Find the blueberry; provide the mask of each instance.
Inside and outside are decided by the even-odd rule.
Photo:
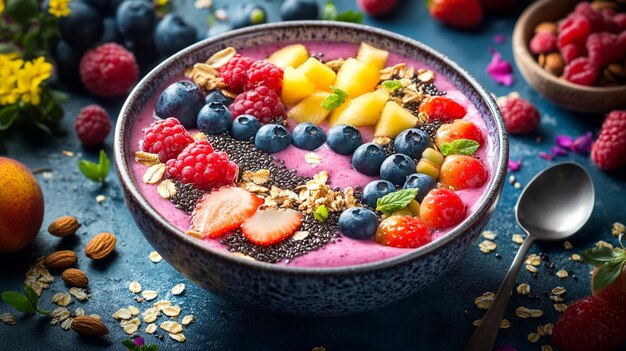
[[[288,131],[282,125],[274,124],[266,124],[260,128],[255,137],[255,147],[267,153],[275,153],[285,149],[291,144],[291,137]]]
[[[233,102],[233,99],[223,94],[224,93],[220,90],[214,90],[207,95],[205,100],[207,104],[213,102],[219,103],[228,106]]]
[[[233,120],[230,131],[232,137],[237,140],[244,141],[249,141],[250,139],[255,137],[261,126],[259,120],[255,117],[251,115],[244,114],[239,116]]]
[[[83,51],[97,43],[101,38],[104,32],[104,25],[102,16],[92,7],[84,3],[75,1],[71,1],[69,5],[70,12],[69,16],[60,18],[59,25],[62,37],[69,45],[78,50]]]
[[[341,233],[346,236],[355,239],[370,239],[375,235],[378,225],[378,216],[371,210],[360,207],[352,207],[342,212],[338,221],[338,226]]]
[[[154,40],[158,50],[162,55],[169,56],[179,51],[196,42],[197,38],[197,30],[192,26],[185,22],[181,16],[177,14],[169,13],[157,24],[155,32]]]
[[[216,103],[210,103],[203,106],[198,113],[197,118],[197,126],[200,131],[206,134],[219,134],[228,131],[232,122],[232,118],[229,109],[222,104]]]
[[[371,176],[375,176],[379,175],[381,165],[386,158],[386,154],[382,146],[378,144],[369,142],[360,146],[354,151],[352,158],[352,165],[354,169],[363,174]]]
[[[434,146],[429,135],[421,129],[411,128],[412,129],[407,129],[402,132],[395,138],[394,143],[395,151],[409,156],[414,159],[420,159],[423,152],[426,148]]]
[[[368,207],[376,208],[377,200],[388,194],[396,191],[395,186],[390,182],[386,180],[374,180],[366,185],[363,190],[363,201]]]
[[[205,105],[205,98],[201,89],[191,82],[187,81],[180,81],[172,84],[165,89],[161,94],[157,102],[155,110],[156,115],[161,118],[175,117],[179,119],[182,125],[187,128],[194,128],[196,125],[196,121],[199,110]]]
[[[362,138],[359,130],[351,126],[345,125],[339,125],[330,129],[328,133],[327,142],[330,148],[335,152],[342,155],[348,155],[353,153],[362,143]]]
[[[81,57],[80,53],[66,42],[62,40],[57,43],[54,51],[54,55],[58,76],[65,82],[73,85],[80,86],[79,64]]]
[[[397,153],[399,154],[394,154],[386,158],[383,162],[380,169],[380,174],[381,178],[389,181],[398,186],[402,186],[405,182],[408,175],[415,173],[416,169],[416,165],[413,159],[407,155]]]
[[[319,10],[317,2],[314,0],[286,0],[281,6],[280,11],[282,20],[286,21],[295,20],[314,20],[318,18],[318,14]]]
[[[264,8],[254,4],[248,3],[246,4],[241,4],[239,7],[235,8],[230,17],[230,23],[233,29],[236,29],[264,23],[267,21],[267,14]]]
[[[156,22],[156,15],[154,7],[152,4],[143,0],[126,0],[117,8],[116,17],[116,21],[118,29],[125,39],[135,42],[143,42],[152,40],[154,27]]]
[[[104,44],[105,43],[122,43],[123,41],[121,35],[118,31],[115,18],[111,17],[105,17],[103,21],[104,25],[104,31],[102,36],[99,42]]]
[[[83,2],[87,4],[98,11],[99,13],[104,14],[107,9],[108,5],[107,2],[112,1],[110,0],[80,0]]]
[[[434,179],[428,175],[419,173],[413,173],[407,177],[406,181],[404,184],[403,189],[418,188],[419,192],[415,198],[415,200],[421,203],[424,198],[430,191],[436,187],[436,183]]]
[[[326,135],[324,131],[318,126],[314,124],[310,123],[301,123],[296,126],[293,131],[293,144],[298,148],[311,151],[316,149],[320,147],[326,140]]]

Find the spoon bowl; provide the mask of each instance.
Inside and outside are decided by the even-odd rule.
[[[551,241],[556,241],[564,239],[576,233],[587,221],[591,214],[594,204],[594,187],[588,172],[576,163],[564,162],[547,169],[533,178],[521,194],[516,207],[516,217],[519,225],[538,240]]]

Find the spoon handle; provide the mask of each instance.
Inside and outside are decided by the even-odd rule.
[[[531,236],[527,236],[516,255],[514,260],[511,265],[503,282],[500,287],[496,296],[490,308],[484,317],[480,325],[475,331],[473,335],[465,347],[463,351],[491,351],[495,342],[501,321],[505,310],[518,273],[524,260],[525,256],[535,239]]]

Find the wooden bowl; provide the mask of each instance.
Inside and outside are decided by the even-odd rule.
[[[542,69],[528,49],[528,45],[534,33],[534,28],[542,22],[549,21],[555,22],[564,17],[571,12],[579,1],[575,0],[541,0],[528,7],[517,21],[513,34],[513,52],[515,61],[522,75],[528,83],[542,95],[563,108],[577,112],[598,114],[625,107],[626,103],[626,85],[611,87],[590,87],[574,84],[553,75]]]

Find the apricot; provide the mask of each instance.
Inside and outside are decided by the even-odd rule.
[[[44,209],[44,201],[42,191],[33,174],[25,165],[15,160],[0,156],[0,253],[12,253],[23,249],[33,241],[40,229],[43,221]]]

